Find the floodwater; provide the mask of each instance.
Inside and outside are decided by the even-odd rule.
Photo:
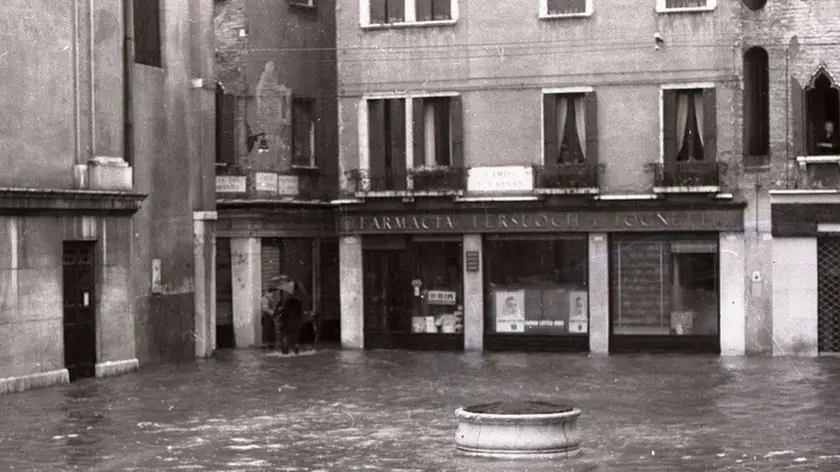
[[[43,470],[128,471],[132,470],[429,471],[722,471],[840,470],[840,358],[808,359],[649,355],[596,356],[553,354],[478,354],[383,351],[363,352],[324,349],[293,356],[249,350],[219,352],[214,359],[194,363],[143,368],[140,372],[115,378],[86,380],[74,384],[0,396],[0,470]],[[526,399],[565,403],[581,408],[582,453],[575,458],[550,461],[511,461],[465,458],[454,452],[455,409],[460,406],[504,400]]]

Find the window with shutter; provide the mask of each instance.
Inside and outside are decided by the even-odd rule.
[[[157,67],[162,67],[161,48],[160,19],[160,0],[133,0],[134,39],[133,37],[134,46],[135,62],[141,64]]]
[[[236,124],[235,116],[236,110],[236,97],[226,93],[220,88],[218,88],[216,94],[216,163],[231,164],[236,163],[236,138],[235,140]]]

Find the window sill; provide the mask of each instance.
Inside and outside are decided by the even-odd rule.
[[[701,13],[712,12],[717,8],[713,5],[712,6],[698,7],[676,8],[657,8],[657,13],[661,14],[684,13]]]
[[[305,3],[301,3],[290,1],[288,4],[290,8],[295,8],[309,11],[313,11],[317,9],[317,7],[314,3],[314,2]]]
[[[308,173],[315,173],[320,172],[320,168],[315,165],[296,165],[292,164],[292,170],[297,172]]]
[[[534,193],[538,195],[597,195],[601,191],[596,187],[585,187],[583,188],[535,188]]]
[[[810,155],[806,156],[798,156],[796,159],[799,164],[803,167],[809,164],[823,164],[832,163],[840,165],[840,155]]]
[[[405,190],[382,190],[380,191],[359,191],[354,193],[354,197],[359,198],[402,198],[425,197],[431,197],[464,196],[464,190],[427,190],[423,191]]]
[[[457,19],[452,19],[448,20],[419,21],[411,22],[388,23],[378,24],[367,24],[361,25],[361,28],[365,30],[373,30],[405,28],[412,28],[416,27],[420,28],[425,27],[453,26],[457,23]]]
[[[585,11],[583,12],[568,13],[550,14],[552,13],[544,14],[540,14],[540,19],[545,20],[559,20],[571,18],[584,18],[593,16],[593,11]]]
[[[719,193],[721,189],[720,186],[709,185],[707,186],[671,186],[663,187],[657,186],[653,187],[653,191],[655,194],[692,193],[692,194],[701,193],[707,194],[714,193]]]

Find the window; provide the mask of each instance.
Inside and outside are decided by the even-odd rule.
[[[442,173],[441,167],[463,168],[462,110],[461,98],[457,96],[440,97],[429,97],[372,99],[367,101],[368,113],[368,173],[372,190],[405,190],[407,183],[407,164],[409,152],[406,134],[408,125],[413,138],[411,166],[415,168],[414,182],[428,190],[452,189],[461,185],[458,173]],[[410,102],[411,116],[407,115]],[[430,172],[419,175],[420,170]],[[444,187],[439,189],[431,187]]]
[[[762,9],[765,5],[766,4],[766,0],[742,0],[743,3],[751,10],[758,10]]]
[[[661,12],[676,11],[707,11],[712,10],[715,8],[717,0],[657,0],[657,11]]]
[[[669,89],[663,90],[663,141],[664,161],[666,165],[678,162],[705,161],[711,163],[716,160],[716,121],[715,88],[687,88],[685,89]]]
[[[367,335],[407,334],[414,335],[442,334],[459,335],[463,332],[463,299],[461,257],[462,247],[459,241],[446,238],[431,237],[365,236],[363,240],[363,285],[365,329]]]
[[[292,165],[300,167],[316,167],[315,138],[316,134],[315,125],[315,100],[308,98],[300,98],[294,97],[292,107],[292,150],[293,158]]]
[[[840,118],[840,93],[825,69],[818,72],[810,85],[806,87],[804,101],[806,136],[806,152],[810,155],[840,155],[840,140],[838,133],[838,125]]]
[[[586,236],[546,236],[507,235],[503,236],[488,236],[485,243],[484,260],[485,273],[489,284],[487,288],[487,321],[485,325],[487,333],[505,334],[544,335],[586,334],[588,330],[588,291],[587,287],[588,241]]]
[[[362,11],[361,20],[362,26],[369,26],[399,24],[433,24],[441,22],[454,22],[457,18],[457,0],[361,0]]]
[[[222,87],[218,86],[216,90],[216,163],[221,164],[233,164],[236,160],[236,122],[235,118],[237,101],[235,96],[230,94],[225,93]]]
[[[754,166],[769,164],[769,83],[768,54],[762,47],[750,47],[745,53],[743,59],[744,81],[744,152],[745,164]]]
[[[546,18],[572,16],[584,16],[592,14],[592,0],[540,0],[540,16]]]
[[[584,93],[547,93],[543,94],[544,131],[544,165],[549,166],[585,163],[597,163],[597,111],[594,91]]]
[[[160,7],[159,0],[134,0],[133,4],[134,8],[133,12],[134,18],[134,46],[135,62],[138,63],[156,67],[162,67],[161,48],[160,15]]]
[[[718,332],[719,295],[718,272],[718,243],[714,237],[707,239],[701,236],[674,236],[668,237],[617,237],[612,241],[610,274],[612,291],[612,333],[619,335],[675,335],[679,336],[694,335],[716,336]]]

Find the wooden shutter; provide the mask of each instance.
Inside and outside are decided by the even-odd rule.
[[[413,165],[416,167],[426,165],[425,150],[425,134],[424,111],[424,100],[421,98],[415,98],[413,101],[412,121],[413,139]]]
[[[387,23],[397,23],[404,22],[405,16],[405,0],[387,0]]]
[[[586,163],[592,165],[598,165],[598,142],[597,138],[598,134],[597,105],[595,92],[589,92],[584,95],[585,131],[585,135]]]
[[[677,90],[663,90],[663,119],[662,126],[664,155],[663,157],[665,168],[669,170],[674,170],[676,166],[677,152],[678,154],[676,135],[676,120]]]
[[[236,141],[235,137],[236,123],[235,119],[236,105],[236,97],[230,94],[226,94],[221,90],[217,88],[216,99],[216,162],[230,164],[236,163]]]
[[[397,190],[404,190],[406,187],[406,140],[405,99],[391,99],[387,101],[389,110],[390,128],[389,126],[390,135],[388,138],[390,142],[390,169],[388,169],[390,174],[390,189]]]
[[[556,103],[557,97],[553,94],[543,94],[543,128],[544,150],[543,164],[547,166],[552,166],[558,164],[558,141],[559,137],[557,132],[556,109]]]
[[[371,186],[370,190],[381,190],[384,184],[385,164],[385,135],[384,131],[385,127],[385,100],[369,100],[368,105],[369,154],[369,165],[368,174],[370,178]]]
[[[263,238],[261,242],[261,287],[264,294],[270,286],[270,279],[281,274],[283,269],[282,262],[282,240],[271,238]]]
[[[444,20],[451,19],[451,0],[431,0],[433,3],[432,11],[433,9],[433,20]],[[419,3],[422,0],[418,0]]]
[[[452,162],[451,157],[451,140],[449,112],[449,101],[446,99],[437,99],[433,101],[434,129],[435,137],[435,151],[436,163],[442,165],[451,166]]]
[[[459,95],[449,98],[449,110],[451,145],[451,152],[450,165],[453,167],[464,167],[464,146],[463,123],[463,110],[462,99]]]
[[[806,144],[806,122],[805,118],[806,114],[806,99],[803,87],[799,83],[794,77],[790,77],[791,108],[793,139],[793,152],[795,156],[803,156],[807,154]]]
[[[703,107],[704,123],[697,126],[703,126],[704,132],[703,140],[704,160],[709,163],[716,161],[717,143],[717,128],[716,105],[716,88],[708,88],[702,90],[703,98]]]
[[[416,17],[417,21],[429,21],[433,20],[433,0],[416,0]]]
[[[386,4],[387,0],[370,0],[370,24],[382,24],[387,23],[387,13]]]

